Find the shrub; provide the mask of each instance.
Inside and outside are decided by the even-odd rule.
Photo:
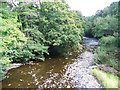
[[[107,36],[109,37],[104,37],[100,39],[100,46],[96,49],[95,62],[101,64],[107,64],[113,67],[118,69],[118,59],[116,55],[118,52],[117,44],[116,39],[114,36]]]
[[[117,45],[117,41],[116,37],[112,36],[103,37],[105,36],[103,36],[100,40],[100,44],[101,46],[110,47],[116,47]]]
[[[7,73],[5,71],[7,66],[9,65],[10,61],[8,57],[4,57],[0,56],[0,81],[6,77],[4,75]]]
[[[5,78],[4,76],[7,65],[9,65],[9,62],[13,60],[12,59],[16,56],[14,55],[10,55],[14,53],[12,52],[18,53],[17,50],[24,46],[26,41],[27,41],[27,37],[26,39],[24,35],[19,29],[20,25],[21,24],[17,22],[17,17],[15,13],[13,12],[10,13],[9,9],[7,8],[7,4],[5,3],[0,3],[0,80],[4,79]]]

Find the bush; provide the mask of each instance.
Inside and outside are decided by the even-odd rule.
[[[113,36],[107,36],[109,37],[104,37],[100,39],[100,46],[96,49],[95,62],[96,63],[103,64],[107,64],[113,67],[118,69],[118,59],[116,55],[118,52],[117,48],[118,50],[117,45],[116,38]]]
[[[1,48],[3,48],[3,50],[1,52],[2,54],[10,58],[10,60],[14,59],[16,53],[20,53],[18,52],[17,51],[17,50],[22,48],[26,43],[27,42],[27,38],[25,38],[24,34],[20,31],[18,27],[19,23],[17,23],[17,19],[12,18],[10,19],[2,19],[2,24],[0,34],[1,43],[0,44]]]
[[[9,65],[10,61],[8,57],[4,57],[0,56],[0,81],[6,77],[4,75],[7,73],[5,71],[7,66]]]
[[[27,37],[26,39],[24,35],[19,29],[20,25],[21,24],[17,22],[17,17],[15,13],[14,12],[8,13],[10,12],[8,8],[7,9],[7,4],[5,3],[0,3],[0,80],[1,80],[5,78],[4,76],[7,65],[9,65],[9,62],[12,61],[15,56],[13,53],[14,51],[16,55],[16,53],[20,53],[16,51],[22,48],[25,44],[27,40]],[[14,55],[11,55],[12,54]]]
[[[100,40],[100,44],[101,46],[110,47],[117,47],[117,41],[116,37],[112,36],[103,37],[105,36],[103,36]]]

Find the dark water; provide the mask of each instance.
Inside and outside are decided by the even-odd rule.
[[[10,70],[7,74],[7,78],[6,79],[2,81],[2,87],[5,88],[67,88],[74,87],[76,83],[71,80],[76,80],[73,78],[75,78],[77,74],[76,75],[78,69],[82,68],[80,64],[78,63],[87,58],[93,58],[93,54],[89,52],[86,51],[82,53],[73,57],[73,56],[68,57],[70,58],[61,58],[47,58],[46,61],[42,62],[38,62],[30,64],[26,64],[21,66],[18,68]],[[88,39],[97,42],[93,39],[89,39],[89,37],[86,41],[84,38],[84,43],[88,43],[87,41]],[[90,57],[87,57],[87,53],[88,55]],[[83,54],[85,55],[80,55]],[[80,59],[77,59],[78,58]]]
[[[42,87],[46,87],[47,84],[47,87],[51,85],[52,84],[56,86],[57,83],[57,85],[59,84],[59,80],[65,72],[65,67],[75,61],[73,60],[75,59],[69,58],[70,59],[58,58],[53,58],[51,59],[46,59],[46,61],[44,62],[40,62],[31,64],[23,65],[21,67],[14,69],[10,70],[7,75],[8,77],[7,79],[3,80],[2,84],[4,89],[4,87],[5,87],[9,88],[7,87],[14,88],[28,88],[26,87],[33,88],[33,87],[37,88],[41,86]]]

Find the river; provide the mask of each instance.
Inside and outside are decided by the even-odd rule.
[[[93,60],[94,56],[93,52],[88,49],[90,49],[95,48],[98,44],[98,40],[91,38],[84,37],[83,39],[84,45],[85,48],[89,48],[87,49],[86,49],[81,53],[80,54],[73,57],[73,56],[68,57],[70,58],[54,57],[56,58],[47,58],[46,61],[42,62],[38,62],[29,64],[25,64],[17,68],[12,69],[8,71],[7,76],[7,78],[2,81],[2,88],[39,88],[100,88],[101,86],[93,76],[89,74],[89,71],[92,65]]]

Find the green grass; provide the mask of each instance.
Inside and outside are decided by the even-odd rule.
[[[120,90],[120,77],[119,77],[116,75],[111,73],[105,72],[101,70],[97,69],[99,68],[93,68],[95,69],[91,69],[90,73],[98,79],[98,80],[104,88],[119,88],[119,90]]]

